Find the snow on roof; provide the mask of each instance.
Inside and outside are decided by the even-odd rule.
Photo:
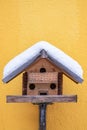
[[[83,71],[81,67],[77,62],[78,61],[76,61],[62,51],[54,46],[45,41],[41,41],[37,43],[17,56],[13,59],[5,66],[3,74],[3,82],[5,82],[5,83],[9,81],[19,74],[20,73],[27,67],[37,59],[41,54],[40,52],[44,49],[47,53],[48,57],[58,66],[66,72],[66,74],[67,74],[76,82],[80,82],[80,84],[83,80]]]

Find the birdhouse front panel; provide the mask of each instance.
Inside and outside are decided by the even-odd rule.
[[[26,83],[23,83],[23,94],[26,95],[24,94],[31,95],[56,95],[60,93],[59,91],[63,88],[62,87],[61,83],[59,85],[59,82],[61,82],[59,77],[60,76],[58,76],[60,72],[61,74],[61,70],[50,62],[50,61],[45,58],[41,58],[39,59],[33,63],[30,67],[25,70],[26,71],[24,81],[22,81]]]
[[[35,94],[39,95],[43,95],[56,94],[58,93],[58,85],[57,87],[58,81],[58,72],[48,72],[44,73],[31,73],[28,75],[27,94],[31,95]]]
[[[28,78],[28,82],[31,83],[43,83],[41,84],[46,83],[50,83],[55,82],[53,83],[58,83],[58,72],[53,72],[39,73],[35,73],[31,72],[33,73],[29,73]]]

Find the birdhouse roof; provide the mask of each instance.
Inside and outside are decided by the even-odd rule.
[[[5,66],[3,74],[3,82],[8,82],[22,72],[30,65],[39,57],[41,56],[41,51],[44,50],[47,54],[48,58],[58,67],[65,72],[66,76],[67,75],[76,82],[79,83],[81,83],[83,80],[83,71],[81,67],[78,63],[78,62],[73,59],[62,51],[49,43],[44,41],[41,41],[37,43],[20,54],[14,58]]]

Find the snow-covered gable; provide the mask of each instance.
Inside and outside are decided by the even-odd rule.
[[[5,66],[3,74],[3,82],[5,82],[5,83],[9,81],[19,74],[20,73],[24,71],[24,69],[33,63],[41,54],[40,52],[44,49],[46,51],[49,58],[50,59],[67,74],[76,82],[78,83],[83,81],[83,71],[81,67],[77,62],[78,61],[76,61],[62,51],[54,46],[45,41],[41,41],[37,43],[28,49],[17,56],[13,59]]]

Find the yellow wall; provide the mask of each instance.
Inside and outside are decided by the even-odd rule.
[[[47,111],[47,130],[87,130],[87,73],[87,0],[0,0],[0,79],[2,79],[3,68],[11,58],[12,58],[38,41],[43,40],[47,41],[51,43],[65,52],[78,61],[82,67],[84,71],[84,80],[83,84],[76,84],[69,79],[64,76],[64,94],[78,94],[78,103],[56,103],[53,105],[48,106]],[[6,104],[6,95],[21,95],[21,85],[22,87],[21,78],[22,74],[7,84],[3,84],[0,80],[0,130],[38,130],[38,107],[31,104],[32,103],[18,104]]]

